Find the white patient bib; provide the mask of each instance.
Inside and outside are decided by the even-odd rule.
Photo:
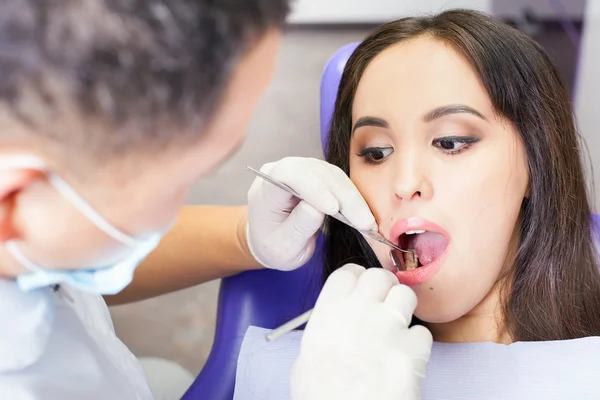
[[[600,400],[600,337],[590,337],[581,339],[550,342],[520,342],[509,345],[486,343],[450,344],[434,343],[422,388],[422,400]],[[292,366],[299,353],[302,332],[294,332],[270,343],[264,340],[267,330],[250,327],[244,339],[238,360],[234,400],[290,400],[290,376]]]
[[[107,306],[101,296],[81,292],[63,285],[57,292],[51,288],[40,289],[29,293],[23,293],[13,281],[0,279],[0,390],[0,399],[21,400],[109,400],[148,400],[153,398],[138,360],[115,335]]]

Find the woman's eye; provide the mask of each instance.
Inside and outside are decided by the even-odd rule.
[[[460,136],[453,136],[451,137],[444,137],[434,140],[433,145],[437,147],[446,153],[451,154],[456,154],[463,150],[465,150],[469,145],[478,141],[478,139],[474,137]]]
[[[356,155],[364,158],[367,163],[375,164],[384,161],[387,157],[393,153],[393,147],[372,147],[368,148],[364,148]]]

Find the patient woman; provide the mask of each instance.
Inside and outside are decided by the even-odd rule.
[[[429,328],[437,342],[482,342],[549,341],[600,335],[600,274],[589,203],[581,160],[580,146],[568,95],[553,63],[539,45],[519,31],[477,12],[456,10],[425,18],[405,18],[382,26],[359,46],[348,62],[341,81],[330,131],[327,160],[344,170],[362,193],[376,218],[381,233],[404,249],[415,249],[418,261],[395,254],[396,266],[391,260],[388,246],[366,241],[359,234],[334,220],[329,221],[325,276],[348,262],[393,270],[400,282],[411,286],[417,295],[416,320]]]
[[[359,233],[334,219],[328,221],[325,276],[348,262],[395,271],[399,281],[412,287],[418,298],[414,322],[427,326],[437,342],[434,346],[422,392],[424,399],[599,399],[599,338],[584,338],[600,335],[600,270],[580,151],[580,145],[568,96],[556,69],[544,51],[530,38],[505,24],[473,11],[449,11],[433,17],[402,19],[382,26],[360,45],[348,61],[342,77],[330,129],[327,160],[345,171],[366,199],[378,223],[380,233],[404,249],[414,249],[417,261],[395,252],[393,265],[387,246],[365,240]],[[250,376],[239,387],[251,387],[256,399],[285,399],[285,387],[278,393],[271,389],[286,380],[290,357],[283,352],[285,345],[263,350],[262,364],[247,362],[239,376]],[[378,372],[375,364],[356,371],[356,379]],[[248,360],[260,351],[247,351]],[[509,348],[501,345],[524,341]],[[246,375],[245,371],[260,371],[255,375]]]

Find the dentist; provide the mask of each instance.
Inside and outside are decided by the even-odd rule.
[[[289,270],[300,267],[314,252],[315,235],[325,215],[341,210],[359,229],[373,226],[375,221],[362,197],[343,173],[325,162],[308,159],[287,159],[263,167],[301,193],[311,205],[293,199],[256,181],[251,188],[248,207],[181,207],[193,182],[219,165],[238,147],[260,96],[269,83],[288,6],[285,0],[220,1],[198,0],[141,1],[83,0],[60,2],[9,0],[2,2],[0,20],[0,290],[0,398],[13,400],[52,399],[178,399],[190,381],[165,373],[162,382],[148,382],[141,363],[115,335],[106,304],[120,304],[148,298],[251,269],[266,268]],[[432,337],[424,330],[399,341],[389,337],[390,327],[406,332],[417,299],[387,272],[349,265],[330,277],[320,297],[294,372],[295,399],[353,399],[370,392],[380,399],[416,398],[422,366],[409,355],[408,348],[422,348],[422,357],[428,357]],[[372,365],[386,359],[385,373],[355,380],[356,365]],[[335,329],[354,326],[376,311],[378,321],[360,332]],[[391,343],[374,352],[365,339],[380,338]],[[380,391],[402,375],[398,390]],[[351,306],[358,301],[365,306],[356,312]],[[327,361],[327,380],[321,369]]]

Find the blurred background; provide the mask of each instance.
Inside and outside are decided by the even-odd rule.
[[[298,0],[293,3],[293,9],[280,51],[276,74],[270,88],[259,106],[243,148],[220,169],[197,183],[190,195],[189,204],[241,205],[246,203],[246,194],[253,177],[244,170],[246,165],[256,166],[288,156],[322,157],[319,133],[319,92],[322,69],[331,55],[341,46],[361,39],[378,24],[405,16],[438,12],[450,8],[470,8],[484,11],[510,23],[532,36],[546,49],[557,64],[572,94],[581,131],[589,149],[590,166],[600,170],[600,136],[593,134],[600,123],[600,107],[595,97],[600,91],[600,78],[591,66],[600,66],[600,0],[327,0]],[[213,282],[204,285],[131,305],[111,308],[117,333],[137,356],[155,356],[174,360],[195,373],[201,369],[209,354],[213,340],[219,282]]]

